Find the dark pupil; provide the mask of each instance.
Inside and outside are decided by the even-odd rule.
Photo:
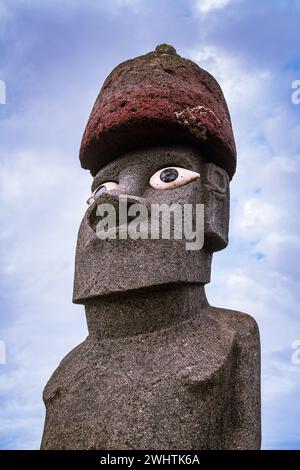
[[[94,196],[95,199],[99,198],[103,193],[107,191],[107,189],[105,185],[103,185],[99,187],[95,193]]]
[[[178,176],[178,172],[176,169],[172,168],[170,168],[163,170],[160,174],[160,180],[166,183],[172,182],[176,180]]]

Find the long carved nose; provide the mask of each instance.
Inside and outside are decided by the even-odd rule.
[[[127,219],[128,223],[134,216],[129,216],[128,211],[131,206],[135,204],[140,204],[146,207],[149,212],[150,208],[150,205],[147,200],[141,197],[133,195],[121,193],[119,190],[114,190],[105,193],[95,201],[93,207],[89,213],[87,217],[88,222],[91,228],[96,232],[96,226],[100,219],[99,215],[97,215],[97,210],[99,206],[109,204],[104,209],[111,207],[115,211],[116,217],[116,225],[119,226],[119,213],[120,205],[124,204],[125,209],[126,208]]]

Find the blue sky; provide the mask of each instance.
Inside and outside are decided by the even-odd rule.
[[[174,44],[179,54],[192,59],[215,76],[223,88],[231,113],[238,151],[238,169],[231,185],[230,247],[214,257],[211,285],[207,289],[209,301],[213,304],[247,312],[257,319],[261,331],[262,353],[263,447],[269,449],[300,449],[300,366],[292,363],[292,343],[300,337],[299,281],[300,273],[299,188],[300,166],[300,107],[291,103],[291,82],[300,78],[300,59],[299,38],[300,0],[116,0],[43,0],[0,0],[0,79],[6,82],[6,105],[0,105],[0,242],[0,339],[6,343],[6,365],[0,365],[0,449],[39,448],[44,418],[44,407],[41,398],[43,387],[61,359],[87,335],[83,307],[71,303],[76,236],[91,184],[90,174],[79,167],[78,153],[81,137],[91,108],[106,75],[121,61],[149,51],[162,42]]]

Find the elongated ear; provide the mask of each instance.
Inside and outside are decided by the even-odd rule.
[[[204,194],[204,248],[211,252],[222,250],[227,246],[228,242],[229,212],[229,178],[226,171],[220,167],[212,163],[206,163],[203,167],[202,176],[203,174]]]

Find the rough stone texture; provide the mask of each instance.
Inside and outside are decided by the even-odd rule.
[[[89,208],[82,222],[79,232],[75,268],[74,302],[81,303],[96,296],[105,295],[172,283],[197,282],[206,283],[210,281],[211,253],[205,250],[186,251],[185,240],[134,240],[133,239],[100,241],[92,229],[96,208],[96,204]],[[119,181],[119,188],[103,195],[100,203],[118,203],[119,195],[135,196],[134,201],[147,204],[162,203],[192,204],[205,203],[206,215],[205,219],[211,222],[215,219],[209,214],[219,209],[224,224],[223,233],[214,231],[211,226],[205,242],[210,244],[218,240],[227,240],[227,233],[229,212],[228,207],[228,177],[225,171],[205,161],[199,151],[188,147],[168,146],[129,152],[122,157],[109,163],[98,174],[93,185],[94,190],[102,181]],[[203,174],[203,178],[178,189],[165,191],[157,191],[149,186],[149,179],[156,171],[170,165],[184,167]],[[205,177],[213,166],[216,170],[217,179],[215,184],[219,185],[213,192],[211,179]],[[203,188],[208,185],[210,197],[206,196]],[[219,197],[218,204],[212,199],[214,194]],[[223,179],[219,178],[221,171]]]
[[[234,173],[236,164],[236,151],[229,113],[223,94],[216,80],[207,72],[191,61],[179,56],[171,46],[161,45],[155,51],[125,62],[116,67],[105,81],[90,116],[82,141],[80,156],[82,167],[90,170],[93,176],[110,160],[132,149],[149,146],[174,143],[188,143],[199,147],[206,155],[209,160],[223,167],[231,178]]]
[[[228,239],[229,201],[229,178],[227,172],[215,163],[198,146],[172,144],[131,150],[103,166],[95,177],[91,190],[108,181],[119,183],[117,188],[104,194],[89,207],[81,223],[77,244],[73,301],[85,305],[89,334],[86,340],[71,352],[61,363],[50,379],[44,391],[46,418],[41,449],[256,449],[260,447],[260,355],[259,334],[255,319],[243,313],[210,306],[205,296],[204,285],[209,282],[212,253],[226,247]],[[126,195],[131,203],[140,202],[149,207],[152,203],[205,204],[204,246],[201,250],[189,251],[185,250],[185,240],[117,240],[101,241],[95,234],[97,205],[109,202],[117,208],[120,196]],[[164,191],[153,189],[149,184],[150,177],[157,171],[168,166],[180,167],[200,173],[200,178],[179,188]]]
[[[128,296],[94,301],[86,306],[90,334],[86,341],[73,350],[62,362],[45,389],[44,398],[47,408],[46,424],[42,444],[42,449],[256,449],[260,446],[259,413],[259,348],[258,331],[255,321],[247,315],[234,311],[210,307],[205,299],[202,286],[191,286],[139,293]]]

